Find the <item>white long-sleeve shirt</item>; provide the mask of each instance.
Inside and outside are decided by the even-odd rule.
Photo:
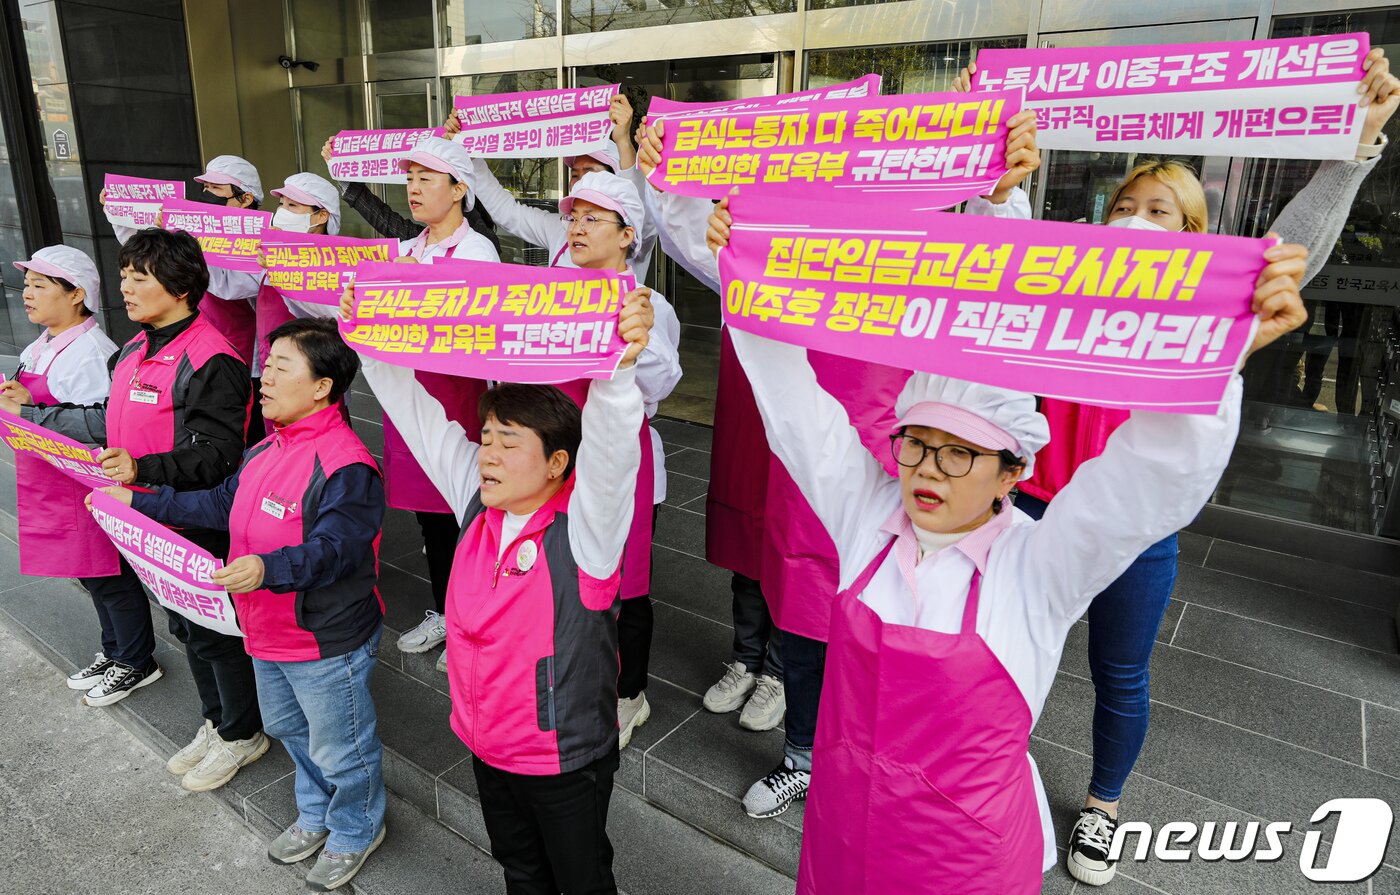
[[[502,186],[483,159],[477,158],[473,162],[476,179],[476,197],[499,227],[527,242],[545,249],[549,254],[551,266],[576,267],[566,249],[568,229],[557,212],[524,205]],[[657,239],[655,223],[644,213],[642,222],[633,222],[638,246],[631,261],[636,270],[646,275]],[[636,182],[630,172],[637,170],[635,165],[632,169],[617,173]]]
[[[653,290],[651,298],[654,310],[654,322],[647,345],[636,360],[636,382],[643,396],[645,413],[648,418],[654,418],[661,402],[669,396],[683,375],[679,357],[680,323],[674,308],[664,296]],[[653,428],[650,433],[653,462],[653,503],[658,504],[665,500],[667,492],[667,478],[664,447],[659,433]]]
[[[716,257],[706,243],[708,219],[715,205],[708,199],[658,191],[648,185],[644,201],[656,209],[657,233],[663,251],[672,259],[698,280],[718,294],[722,292]]]
[[[24,371],[47,376],[47,387],[59,402],[89,405],[102,403],[109,397],[111,381],[108,369],[108,360],[117,350],[117,346],[99,326],[94,325],[71,342],[56,355],[48,347],[51,341],[46,333],[22,350],[20,360]]]
[[[948,633],[957,633],[974,569],[982,572],[976,630],[1010,674],[1037,720],[1053,682],[1068,631],[1094,598],[1147,547],[1189,523],[1210,496],[1229,459],[1238,429],[1242,379],[1233,378],[1217,415],[1179,415],[1137,412],[1111,436],[1103,455],[1084,464],[1037,524],[1019,511],[1004,512],[962,540],[917,562],[912,582],[901,571],[897,551],[917,548],[903,511],[899,479],[889,475],[863,445],[841,404],[820,387],[803,349],[731,329],[732,343],[749,379],[773,449],[793,477],[838,548],[840,589],[849,587],[897,531],[902,540],[881,565],[860,598],[886,622]],[[1047,868],[1056,864],[1054,832],[1039,776],[1032,761],[1045,838]]]
[[[582,439],[576,460],[574,490],[568,501],[569,541],[573,557],[583,572],[594,578],[606,578],[617,569],[629,533],[634,507],[634,496],[641,455],[637,436],[642,420],[642,398],[633,367],[618,371],[612,380],[594,380],[582,412]],[[418,383],[411,369],[385,364],[364,356],[362,360],[365,378],[417,461],[461,523],[481,484],[477,461],[479,445],[468,438],[461,426],[449,419],[441,404]]]

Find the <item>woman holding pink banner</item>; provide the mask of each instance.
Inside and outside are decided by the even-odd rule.
[[[1096,696],[1093,726],[1093,769],[1086,800],[1068,841],[1067,869],[1078,881],[1095,886],[1107,884],[1117,871],[1108,853],[1118,823],[1121,794],[1146,740],[1150,712],[1149,661],[1176,582],[1178,553],[1177,536],[1174,531],[1147,549],[1097,596],[1088,609],[1088,656]],[[1391,74],[1382,49],[1375,48],[1364,62],[1367,74],[1360,86],[1366,116],[1355,161],[1324,161],[1310,182],[1282,211],[1272,228],[1288,240],[1307,246],[1310,258],[1303,284],[1319,271],[1342,229],[1361,183],[1373,168],[1385,141],[1382,129],[1400,105],[1400,81]],[[1053,439],[1037,456],[1034,474],[1021,484],[1017,507],[1038,520],[1084,462],[1102,454],[1112,433],[1129,418],[1129,412],[1046,398],[1039,407],[1049,421]],[[1148,161],[1136,166],[1116,189],[1106,207],[1108,227],[1207,233],[1207,204],[1202,184],[1188,167],[1176,161]],[[968,213],[1028,219],[1032,211],[1024,193],[1018,190],[968,201]],[[959,77],[956,88],[966,90],[976,67],[970,64]]]
[[[91,595],[101,628],[101,648],[90,665],[67,677],[68,688],[91,692],[115,666],[151,670],[142,684],[157,681],[162,673],[152,657],[155,644],[148,599],[139,579],[83,507],[87,489],[31,453],[16,452],[18,536],[21,574],[49,577],[75,577]],[[31,260],[13,262],[24,274],[24,304],[28,319],[46,330],[22,352],[18,372],[0,387],[0,407],[19,415],[26,404],[96,404],[106,401],[112,387],[107,363],[117,348],[98,324],[101,291],[99,274],[94,262],[78,249],[54,245],[37,251]]]
[[[1100,459],[1076,473],[1038,523],[1017,512],[1007,500],[1013,488],[1032,473],[1052,431],[1032,395],[923,373],[913,375],[895,403],[890,455],[900,470],[893,477],[872,457],[843,405],[823,388],[803,349],[735,330],[730,336],[749,377],[772,445],[838,547],[841,593],[833,609],[824,688],[798,881],[799,893],[961,893],[965,895],[1027,895],[1041,891],[1043,872],[1058,863],[1049,807],[1027,742],[1052,685],[1069,630],[1103,587],[1121,574],[1143,550],[1189,522],[1208,499],[1228,462],[1239,425],[1242,380],[1235,375],[1215,415],[1134,413],[1108,443]],[[1301,245],[1274,245],[1266,250],[1251,305],[1259,319],[1251,354],[1299,326],[1306,318],[1299,291],[1308,253]],[[719,251],[728,245],[732,221],[725,199],[710,218],[709,241]]]

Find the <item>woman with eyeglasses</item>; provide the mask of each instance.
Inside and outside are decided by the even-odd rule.
[[[1043,871],[1055,865],[1057,852],[1045,793],[1028,747],[1029,736],[1049,693],[1069,630],[1102,588],[1123,572],[1145,548],[1188,523],[1208,498],[1226,467],[1238,429],[1242,384],[1236,375],[1213,416],[1135,412],[1109,441],[1097,462],[1080,469],[1037,523],[1008,505],[1011,490],[1032,473],[1051,430],[1030,394],[919,373],[912,377],[895,403],[891,455],[899,470],[893,477],[870,454],[842,404],[820,385],[805,350],[736,330],[730,336],[751,383],[771,444],[837,546],[841,591],[833,609],[798,881],[802,895],[874,895],[885,892],[1026,895],[1041,892]],[[1252,304],[1259,321],[1251,354],[1300,325],[1305,318],[1298,286],[1308,254],[1301,245],[1269,247]],[[728,245],[731,221],[725,199],[710,217],[709,242],[717,251]]]

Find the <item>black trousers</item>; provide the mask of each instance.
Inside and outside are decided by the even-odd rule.
[[[493,856],[503,867],[508,895],[615,895],[617,889],[612,870],[613,852],[606,828],[614,775],[619,765],[619,753],[615,750],[584,768],[564,774],[541,776],[522,775],[493,768],[474,756],[473,765],[483,815]]]
[[[90,594],[99,619],[103,654],[113,661],[142,669],[149,663],[155,648],[155,640],[149,598],[140,580],[124,558],[120,558],[120,572],[114,576],[80,578],[80,583]]]
[[[444,612],[448,584],[458,539],[460,534],[460,527],[454,514],[423,512],[415,512],[424,539],[430,582],[436,610],[440,614]]]
[[[646,688],[654,623],[653,604],[649,594],[621,601],[621,606],[617,622],[618,632],[619,663],[618,694],[620,698],[634,699]]]
[[[214,725],[223,741],[248,739],[263,729],[258,701],[253,666],[241,639],[216,632],[195,623],[176,613],[166,610],[171,633],[185,645],[187,659],[201,702],[202,716]]]

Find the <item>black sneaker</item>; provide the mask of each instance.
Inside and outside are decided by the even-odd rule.
[[[752,785],[743,799],[743,806],[748,816],[756,818],[770,818],[784,813],[794,801],[806,798],[811,778],[810,771],[796,769],[788,758],[784,757],[783,761],[770,773]]]
[[[154,682],[162,676],[163,672],[158,663],[152,657],[144,668],[140,669],[114,662],[106,671],[101,681],[90,689],[83,698],[84,704],[91,706],[105,706],[118,702],[135,690]]]
[[[1098,808],[1085,808],[1081,812],[1071,832],[1068,848],[1067,869],[1074,878],[1088,886],[1101,886],[1109,882],[1116,874],[1116,862],[1108,858],[1117,824],[1107,813]]]
[[[90,665],[75,672],[66,678],[67,687],[74,690],[88,690],[100,682],[109,668],[116,663],[106,657],[104,653],[98,653]]]

